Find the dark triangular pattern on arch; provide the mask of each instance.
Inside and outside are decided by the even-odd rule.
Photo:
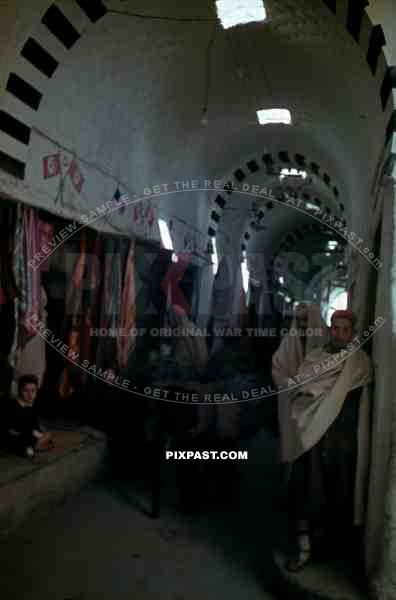
[[[0,150],[0,168],[11,175],[15,176],[18,179],[23,180],[25,176],[25,171],[26,165],[21,161],[12,157],[5,153]]]
[[[242,169],[238,168],[234,173],[235,178],[239,181],[243,181],[246,177],[246,176]]]
[[[226,202],[224,198],[221,197],[223,196],[218,195],[215,200],[215,202],[220,208],[224,208]]]
[[[31,130],[27,125],[14,117],[5,111],[0,110],[0,130],[12,137],[23,144],[28,145],[30,140],[30,136]]]
[[[375,75],[378,63],[379,58],[383,47],[386,43],[384,33],[381,25],[375,25],[372,29],[370,39],[369,46],[367,54],[367,61],[370,67],[372,74]]]
[[[254,173],[258,171],[259,169],[259,167],[256,161],[254,160],[252,160],[248,162],[247,165],[250,171],[250,172]]]
[[[392,66],[387,68],[381,88],[381,92],[380,92],[382,107],[385,111],[390,96],[393,88],[396,88],[396,67]]]
[[[335,14],[336,14],[336,0],[323,0],[323,1],[330,10]]]
[[[366,0],[349,0],[347,19],[346,27],[349,32],[358,44],[359,41],[364,9],[370,3]]]
[[[40,92],[30,84],[20,77],[15,73],[10,73],[6,86],[6,90],[28,106],[34,110],[37,110],[40,104],[42,96],[42,93]]]
[[[72,24],[55,4],[52,4],[47,10],[42,19],[42,22],[57,39],[69,50],[81,36]]]
[[[107,13],[107,9],[101,0],[75,0],[78,5],[81,9],[88,17],[92,23],[95,23]]]
[[[386,131],[386,144],[388,144],[396,130],[396,110],[394,110],[390,118]]]
[[[21,51],[21,55],[40,71],[50,79],[57,68],[59,63],[39,44],[33,38],[29,37]]]

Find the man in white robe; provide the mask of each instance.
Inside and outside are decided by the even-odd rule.
[[[327,328],[320,314],[320,307],[302,302],[296,307],[295,316],[291,324],[288,334],[284,336],[278,349],[272,357],[272,378],[278,390],[278,417],[280,436],[281,462],[289,463],[290,448],[296,443],[293,439],[295,433],[291,417],[291,408],[287,390],[289,379],[296,374],[306,355],[318,347],[323,347],[327,339]]]
[[[287,561],[286,568],[294,572],[302,569],[311,557],[311,537],[316,530],[328,527],[333,532],[345,533],[348,524],[361,525],[363,521],[368,463],[369,437],[369,396],[368,385],[371,381],[371,368],[370,359],[360,347],[361,341],[353,332],[354,317],[352,311],[335,311],[331,323],[331,341],[324,346],[309,353],[294,376],[289,378],[287,400],[290,404],[292,437],[287,449],[287,461],[292,464],[289,493],[291,515],[297,529],[298,551],[297,556]]]

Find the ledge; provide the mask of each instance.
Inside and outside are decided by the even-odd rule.
[[[35,455],[34,459],[27,459],[0,452],[0,536],[5,536],[20,525],[27,519],[46,514],[53,507],[67,499],[72,494],[78,492],[85,483],[100,476],[104,472],[107,462],[107,443],[106,436],[89,428],[72,431],[54,431],[55,447],[53,451]]]

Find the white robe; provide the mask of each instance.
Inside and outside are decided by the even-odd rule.
[[[289,445],[289,460],[293,462],[317,444],[340,414],[348,393],[355,389],[362,387],[362,394],[360,398],[357,437],[358,448],[355,485],[354,510],[354,521],[356,525],[361,524],[364,516],[364,499],[367,483],[369,455],[370,410],[368,386],[372,379],[371,361],[365,352],[355,344],[356,348],[350,351],[345,350],[337,352],[337,357],[323,349],[317,349],[308,354],[298,370],[298,379],[304,384],[299,386],[297,378],[292,379],[297,383],[289,387],[288,396],[291,409],[291,418],[290,425],[293,432],[293,444]]]
[[[277,351],[273,356],[272,361],[272,378],[278,390],[278,416],[280,431],[281,461],[287,463],[292,461],[292,457],[294,453],[293,449],[298,443],[295,430],[291,418],[291,409],[288,388],[289,379],[296,376],[305,356],[315,348],[323,346],[328,339],[328,331],[326,326],[321,317],[320,311],[320,307],[316,305],[309,305],[308,312],[307,329],[311,329],[322,335],[314,335],[306,337],[305,353],[303,346],[301,337],[298,335],[288,335],[284,337]],[[297,324],[294,319],[289,331],[298,329]]]

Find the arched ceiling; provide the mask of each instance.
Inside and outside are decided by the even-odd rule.
[[[314,223],[312,216],[306,209],[306,202],[320,206],[323,214],[329,213],[342,223],[346,218],[345,195],[342,191],[344,187],[324,165],[316,162],[306,155],[296,151],[298,147],[285,149],[277,139],[271,146],[272,152],[265,152],[240,165],[227,177],[228,188],[214,193],[209,230],[209,235],[215,231],[225,251],[230,251],[234,239],[242,238],[243,245],[252,253],[262,252],[266,253],[276,246],[281,235],[305,223]],[[305,179],[288,177],[281,181],[279,175],[283,168],[293,169],[306,172]],[[318,221],[322,216],[320,212],[315,215]],[[295,201],[287,198],[291,197],[296,197]]]
[[[146,0],[142,4],[132,0],[108,0],[104,3],[79,0],[58,0],[55,4],[75,28],[78,37],[65,45],[40,21],[51,3],[39,2],[36,10],[20,8],[23,31],[18,30],[17,56],[10,63],[11,73],[23,68],[28,73],[26,53],[23,61],[19,54],[31,37],[48,51],[59,64],[51,76],[36,76],[35,85],[42,96],[37,109],[27,108],[7,90],[2,97],[2,108],[31,128],[29,143],[13,149],[15,158],[26,163],[27,177],[33,156],[39,151],[41,134],[54,140],[138,192],[155,184],[200,176],[225,179],[238,167],[264,154],[285,151],[306,155],[330,174],[353,221],[357,224],[367,208],[369,191],[384,143],[386,130],[393,107],[390,101],[383,108],[380,93],[387,67],[381,55],[373,75],[367,62],[367,51],[372,36],[366,14],[363,19],[361,38],[358,44],[345,28],[345,3],[340,3],[336,15],[320,0],[264,0],[269,20],[263,24],[253,24],[225,31],[216,24],[213,0],[195,0],[182,4],[173,0]],[[293,126],[259,126],[256,121],[256,109],[286,107],[292,112]],[[250,206],[239,204],[238,218],[243,226],[249,218]],[[202,109],[206,104],[208,124],[202,125]],[[321,184],[313,182],[313,193],[323,193]],[[88,14],[97,5],[97,15]]]

